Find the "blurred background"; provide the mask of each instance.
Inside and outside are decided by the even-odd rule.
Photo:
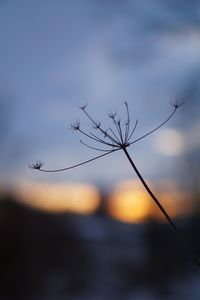
[[[167,124],[152,135],[131,146],[128,150],[136,165],[174,221],[189,241],[196,254],[200,255],[200,103],[200,2],[181,0],[139,0],[116,1],[92,0],[41,0],[0,0],[0,7],[0,229],[0,300],[7,300],[60,300],[64,299],[77,300],[200,299],[199,271],[141,185],[122,152],[115,153],[70,171],[58,173],[41,173],[28,168],[28,163],[37,159],[44,161],[46,168],[60,168],[72,165],[94,157],[100,153],[80,145],[80,135],[69,130],[70,123],[78,120],[87,132],[91,130],[91,125],[78,108],[88,102],[88,111],[105,126],[109,126],[108,112],[117,112],[123,119],[125,115],[124,100],[129,104],[132,127],[137,118],[139,122],[133,138],[138,138],[161,123],[174,110],[170,104],[178,99],[184,100],[184,104]]]

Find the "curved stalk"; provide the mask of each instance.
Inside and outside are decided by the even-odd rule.
[[[171,218],[159,201],[150,189],[146,182],[138,170],[130,156],[125,146],[123,149],[123,150],[126,156],[134,170],[137,175],[142,183],[144,187],[152,199],[158,207],[163,214],[166,219],[171,226],[171,227],[174,231],[185,248],[189,253],[194,262],[200,267],[200,261],[198,257],[194,254],[192,249],[191,247],[186,240],[175,224],[172,220]]]

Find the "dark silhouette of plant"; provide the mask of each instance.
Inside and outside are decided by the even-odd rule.
[[[171,103],[173,110],[164,122],[140,137],[134,140],[132,138],[138,123],[138,119],[131,127],[131,123],[129,109],[128,104],[129,103],[125,102],[126,114],[126,119],[123,125],[121,120],[116,113],[109,113],[108,116],[111,119],[113,126],[106,129],[104,129],[99,121],[95,121],[93,117],[86,111],[87,104],[81,107],[80,108],[85,115],[90,121],[92,125],[92,130],[88,133],[82,130],[79,120],[69,126],[74,131],[78,132],[84,137],[91,141],[101,145],[101,147],[99,148],[84,142],[83,140],[79,140],[83,145],[87,147],[104,153],[100,155],[80,163],[68,167],[57,169],[51,170],[43,169],[44,164],[42,161],[38,161],[28,164],[30,168],[38,170],[42,172],[58,172],[67,170],[72,169],[98,159],[107,155],[115,152],[121,150],[123,151],[135,172],[139,178],[147,192],[163,214],[166,219],[182,243],[189,253],[195,263],[200,267],[200,262],[199,258],[195,255],[192,249],[167,212],[153,193],[137,168],[127,150],[128,147],[141,140],[159,129],[171,119],[179,107],[183,106],[183,102],[179,101]],[[102,148],[102,144],[104,148]]]

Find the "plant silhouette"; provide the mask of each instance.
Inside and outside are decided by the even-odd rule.
[[[77,167],[88,163],[120,150],[122,150],[147,192],[160,210],[181,242],[188,252],[195,263],[200,267],[200,262],[199,258],[195,255],[191,247],[158,199],[151,190],[142,176],[132,159],[127,150],[127,148],[151,134],[158,130],[170,120],[173,116],[179,107],[183,106],[183,102],[179,101],[171,104],[173,108],[172,112],[169,115],[161,124],[156,127],[140,137],[134,140],[132,138],[138,124],[138,120],[131,126],[129,107],[127,102],[124,103],[126,111],[126,119],[124,123],[116,113],[109,113],[108,116],[112,122],[112,127],[104,129],[100,122],[95,120],[87,111],[87,104],[81,107],[80,108],[86,117],[88,118],[92,125],[92,131],[86,132],[82,130],[80,122],[78,121],[70,125],[71,129],[80,133],[84,137],[100,146],[94,146],[90,144],[86,143],[82,140],[80,140],[81,144],[87,147],[97,151],[103,152],[104,153],[95,157],[77,164],[71,166],[58,169],[50,170],[43,168],[44,164],[42,161],[38,161],[28,164],[30,168],[38,170],[42,172],[59,172],[72,169]]]

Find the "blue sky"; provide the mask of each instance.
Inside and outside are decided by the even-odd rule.
[[[141,1],[137,0],[117,1],[79,0],[75,1],[35,0],[0,1],[0,125],[1,152],[0,163],[0,179],[14,181],[20,178],[37,180],[76,181],[88,181],[107,184],[132,176],[132,171],[122,153],[118,153],[73,171],[57,174],[40,174],[27,168],[27,162],[38,158],[44,160],[49,168],[54,168],[73,164],[92,157],[99,153],[83,147],[79,142],[80,137],[68,130],[70,122],[80,118],[82,124],[87,127],[87,123],[77,106],[87,103],[89,111],[98,119],[107,124],[107,113],[114,109],[123,114],[123,101],[128,101],[133,121],[139,117],[139,124],[134,137],[138,137],[161,122],[171,112],[170,102],[179,97],[184,98],[185,104],[170,123],[161,131],[135,145],[130,152],[139,168],[147,178],[162,177],[172,177],[176,175],[175,163],[181,163],[184,153],[199,148],[199,85],[198,80],[200,72],[200,3],[196,1],[162,1],[157,0]],[[170,154],[159,144],[168,137],[168,142],[173,135],[163,131],[167,128],[177,130],[175,138],[180,138],[181,150]]]

